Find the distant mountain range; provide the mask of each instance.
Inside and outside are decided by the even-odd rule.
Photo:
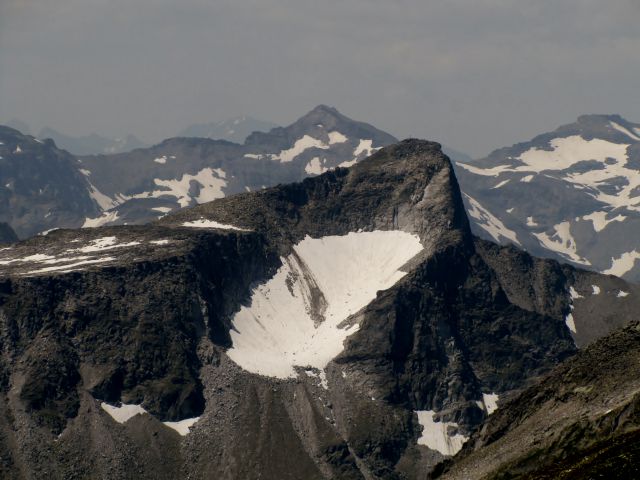
[[[193,124],[182,131],[179,135],[181,137],[194,137],[207,138],[217,140],[226,140],[235,143],[243,143],[249,135],[256,131],[263,132],[267,132],[279,126],[275,123],[244,116],[240,116],[223,121],[197,124]]]
[[[75,155],[109,154],[126,152],[138,148],[146,147],[144,143],[133,135],[128,135],[123,138],[112,138],[104,137],[95,133],[87,136],[77,137],[68,136],[47,127],[40,131],[37,138],[41,139],[52,138],[59,148],[66,150]]]
[[[0,221],[9,222],[21,238],[54,228],[145,222],[172,211],[237,193],[300,180],[340,166],[349,166],[397,139],[367,124],[350,119],[331,107],[319,106],[289,126],[273,128],[267,132],[252,132],[241,144],[202,136],[244,136],[248,130],[272,125],[246,116],[216,124],[195,125],[184,131],[201,137],[174,137],[159,144],[120,153],[96,155],[71,155],[49,143],[7,128],[0,130],[1,181],[0,194],[12,208],[0,209]],[[590,115],[526,142],[497,150],[484,159],[474,160],[463,153],[443,147],[444,152],[452,157],[474,233],[483,238],[519,246],[531,253],[636,281],[640,280],[640,250],[636,232],[640,231],[640,126],[615,115]],[[41,173],[55,168],[51,177]],[[55,157],[56,167],[46,159]]]
[[[456,171],[475,233],[484,238],[520,246],[535,255],[553,258],[582,267],[616,275],[635,281],[640,280],[640,204],[640,124],[634,124],[616,115],[589,115],[580,117],[576,122],[538,136],[528,142],[497,150],[484,159],[456,162]]]
[[[49,138],[53,140],[58,147],[76,155],[94,155],[123,153],[139,148],[144,148],[150,146],[131,134],[121,137],[108,137],[94,133],[83,136],[74,136],[65,134],[49,127],[44,127],[35,137],[42,140]],[[236,143],[243,143],[248,136],[255,131],[266,132],[277,127],[275,123],[257,119],[247,116],[240,116],[222,121],[197,124],[191,125],[179,133],[178,137],[192,137],[207,138],[217,140],[225,140]],[[24,134],[31,135],[31,130],[27,124],[17,119],[13,119],[5,125]]]
[[[151,220],[175,210],[241,192],[257,190],[280,183],[288,183],[338,167],[352,165],[384,146],[396,142],[394,137],[368,124],[350,119],[333,108],[320,105],[288,127],[278,127],[266,132],[254,132],[241,144],[205,138],[175,137],[154,146],[117,154],[75,156],[58,148],[53,141],[37,139],[6,127],[0,128],[0,181],[0,193],[13,208],[0,209],[0,221],[7,221],[22,238],[55,228],[140,223]]]

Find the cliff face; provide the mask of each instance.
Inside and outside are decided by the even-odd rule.
[[[576,346],[627,320],[627,313],[638,307],[638,289],[621,280],[581,271],[473,239],[451,165],[437,144],[412,139],[384,149],[350,169],[340,168],[303,182],[222,199],[171,215],[150,226],[60,230],[0,250],[0,337],[2,344],[2,393],[0,397],[0,468],[5,478],[109,476],[113,478],[421,478],[435,463],[458,451],[465,439],[495,408],[576,351]],[[595,318],[616,303],[618,310],[603,323]],[[598,286],[600,304],[586,295],[592,284]]]
[[[475,478],[536,478],[553,479],[604,478],[636,478],[638,471],[637,462],[640,445],[638,438],[640,427],[638,386],[638,355],[640,343],[640,324],[634,322],[626,328],[620,329],[597,341],[554,370],[539,383],[528,389],[489,418],[485,425],[475,434],[462,451],[446,468],[442,478],[468,478],[472,471]]]

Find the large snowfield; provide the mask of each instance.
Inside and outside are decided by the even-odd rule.
[[[272,279],[254,289],[250,305],[244,307],[235,315],[231,332],[233,346],[227,352],[230,358],[245,370],[267,376],[287,379],[296,376],[295,367],[310,367],[323,370],[329,361],[342,351],[344,340],[358,329],[358,324],[341,325],[345,320],[375,299],[377,291],[388,289],[405,275],[401,267],[423,249],[418,236],[400,231],[352,232],[343,236],[328,236],[315,239],[308,236],[294,247],[293,253],[282,259],[283,264]]]

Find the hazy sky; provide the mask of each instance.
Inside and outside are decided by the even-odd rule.
[[[287,125],[319,103],[330,104],[352,118],[364,120],[399,137],[413,136],[433,139],[477,156],[570,122],[581,113],[617,113],[640,123],[640,0],[627,0],[115,0],[0,0],[0,122],[16,117],[28,123],[35,132],[46,125],[74,136],[94,132],[110,135],[133,133],[150,143],[174,135],[189,124],[245,114]]]

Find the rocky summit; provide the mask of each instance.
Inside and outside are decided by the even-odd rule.
[[[637,282],[640,278],[640,254],[637,250],[637,233],[640,226],[640,126],[617,115],[584,115],[572,124],[565,125],[552,132],[540,135],[528,142],[497,150],[484,159],[456,162],[456,171],[465,194],[464,199],[471,219],[474,232],[484,238],[523,248],[535,255],[552,258],[585,268],[622,277]]]
[[[473,237],[451,163],[435,142],[408,140],[381,149],[349,168],[337,167],[305,181],[230,196],[171,214],[149,225],[60,230],[0,248],[0,389],[0,477],[5,478],[49,478],[420,479],[459,451],[477,428],[581,348],[629,322],[640,305],[640,289],[624,280],[537,258],[513,247],[503,247]],[[275,133],[273,146],[259,153],[266,156],[288,144],[286,128]]]

